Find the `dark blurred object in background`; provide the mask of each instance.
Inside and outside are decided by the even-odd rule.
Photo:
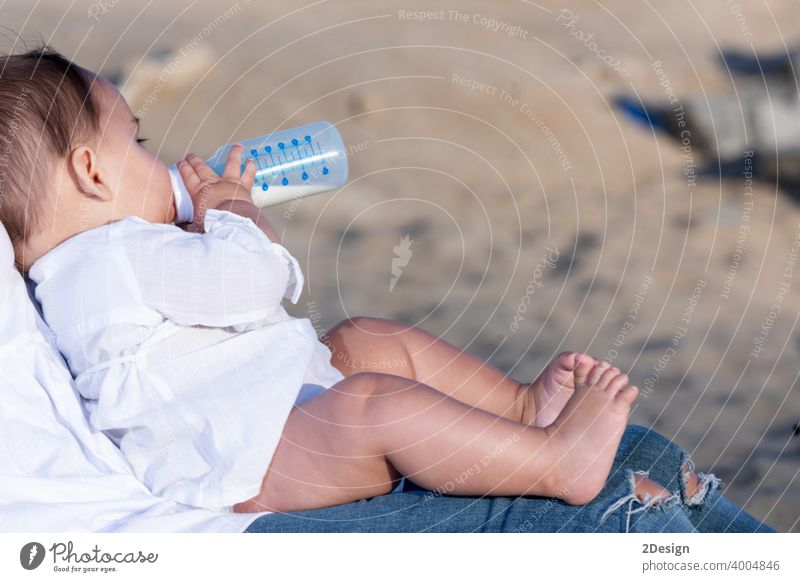
[[[731,88],[730,92],[689,97],[672,107],[646,104],[630,96],[620,96],[614,101],[626,114],[656,130],[665,132],[702,157],[705,165],[698,174],[713,177],[741,177],[743,167],[752,166],[753,177],[779,185],[795,200],[800,202],[800,94],[798,90],[798,71],[800,67],[800,47],[783,54],[762,56],[734,51],[723,51],[719,60],[730,74]]]

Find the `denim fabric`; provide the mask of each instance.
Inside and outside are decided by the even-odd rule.
[[[391,494],[328,508],[262,516],[249,525],[246,532],[596,532],[694,532],[698,531],[761,532],[771,530],[720,495],[717,480],[709,475],[702,495],[692,499],[690,506],[684,501],[681,467],[689,458],[684,451],[669,440],[645,428],[632,425],[626,429],[605,487],[595,500],[583,506],[572,506],[555,499],[536,497],[460,497],[443,495],[422,489],[405,479]],[[639,500],[633,493],[633,472],[643,472],[675,494],[670,499],[654,505]]]
[[[607,484],[618,482],[623,479],[625,470],[643,471],[653,480],[672,492],[684,494],[681,468],[687,463],[692,470],[694,466],[687,453],[674,443],[661,435],[645,427],[628,425],[615,458],[614,465]],[[698,474],[702,480],[707,477],[708,489],[704,498],[697,501],[688,503],[684,500],[679,506],[698,532],[725,532],[758,533],[773,532],[771,528],[753,517],[724,497],[719,488],[721,484],[712,475]]]

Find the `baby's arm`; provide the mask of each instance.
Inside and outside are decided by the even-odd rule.
[[[282,245],[273,242],[247,218],[223,211],[212,209],[204,213],[204,232],[185,232],[173,227],[150,228],[143,232],[133,232],[122,243],[136,279],[143,303],[177,324],[219,327],[259,325],[280,314],[279,307],[284,297],[297,304],[304,282],[303,274],[297,261]]]
[[[231,150],[222,175],[218,175],[198,156],[190,154],[177,165],[194,204],[195,214],[194,220],[185,233],[176,229],[167,229],[128,241],[126,247],[139,282],[143,301],[169,319],[183,325],[201,325],[218,327],[259,325],[274,315],[284,297],[297,304],[304,282],[303,274],[297,261],[279,242],[278,235],[253,202],[250,193],[256,167],[250,160],[240,176],[242,145],[237,143]]]
[[[227,200],[216,206],[216,210],[224,210],[249,219],[274,243],[280,243],[280,239],[277,233],[267,218],[252,201],[244,200]]]

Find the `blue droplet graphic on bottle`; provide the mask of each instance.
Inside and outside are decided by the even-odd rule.
[[[304,197],[341,188],[347,181],[349,173],[347,165],[347,147],[333,124],[323,121],[256,136],[241,142],[231,142],[217,147],[205,163],[221,175],[224,166],[230,167],[232,158],[238,157],[239,176],[250,178],[247,184],[257,207],[268,207]],[[192,207],[196,204],[186,195],[177,166],[170,166],[170,184],[175,206],[175,220],[181,222],[192,219]]]

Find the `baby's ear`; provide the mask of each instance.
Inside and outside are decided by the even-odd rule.
[[[106,173],[101,169],[97,153],[91,148],[87,146],[79,146],[70,151],[67,161],[68,171],[78,192],[85,197],[104,202],[113,201],[113,192]]]

